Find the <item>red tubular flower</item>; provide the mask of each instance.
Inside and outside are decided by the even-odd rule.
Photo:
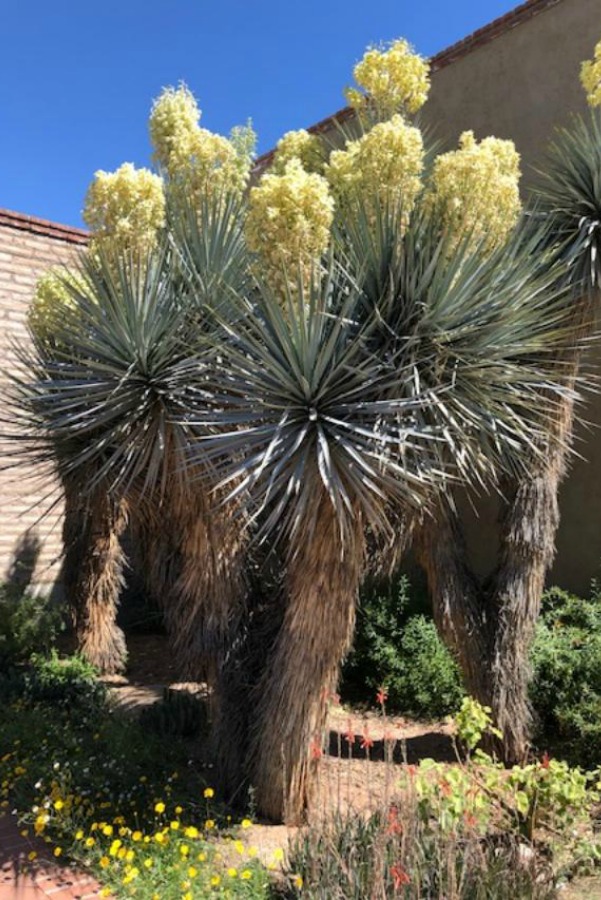
[[[376,699],[379,705],[382,707],[388,698],[388,693],[384,687],[380,687],[376,695]]]
[[[318,739],[314,739],[312,743],[310,748],[311,752],[311,757],[314,759],[318,759],[323,756],[323,752],[322,748],[321,743]]]
[[[350,718],[349,718],[347,726],[347,731],[343,735],[344,739],[350,744],[354,744],[355,739],[355,735],[352,728],[352,722]]]
[[[548,769],[550,764],[550,757],[547,751],[545,751],[542,756],[541,765],[543,769]]]
[[[373,747],[374,743],[373,739],[369,735],[367,727],[366,726],[365,732],[362,737],[361,744],[360,743],[361,749],[367,749]]]
[[[410,884],[411,879],[401,864],[399,864],[391,867],[390,871],[393,881],[394,889],[399,890],[402,886]]]

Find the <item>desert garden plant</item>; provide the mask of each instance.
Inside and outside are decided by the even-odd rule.
[[[390,120],[362,111],[363,134],[332,154],[320,175],[293,158],[241,196],[238,162],[225,145],[198,128],[187,91],[168,91],[152,120],[159,160],[168,173],[166,220],[144,254],[124,254],[98,240],[75,281],[66,284],[70,301],[53,323],[51,353],[38,341],[22,355],[26,373],[13,381],[12,403],[24,427],[21,447],[58,473],[64,485],[76,479],[90,508],[88,564],[101,566],[82,603],[104,605],[112,622],[118,580],[117,525],[126,511],[144,536],[151,580],[162,596],[177,653],[194,648],[213,689],[215,730],[231,794],[243,797],[250,783],[260,810],[273,819],[301,820],[311,794],[312,775],[321,753],[326,707],[352,636],[358,591],[368,566],[368,540],[405,541],[415,521],[428,516],[453,484],[496,485],[502,475],[522,476],[525,458],[538,460],[559,438],[548,425],[565,395],[574,393],[555,361],[577,345],[568,289],[557,274],[556,240],[550,248],[546,223],[518,222],[517,157],[509,142],[464,140],[449,165],[427,170],[423,136],[405,117],[415,102],[404,95],[403,65],[423,74],[426,63],[397,49],[370,59],[377,67],[391,66],[391,84],[399,91]],[[477,685],[488,649],[474,609],[450,604],[447,594],[436,619]],[[246,604],[244,561],[250,536],[277,573],[281,588],[265,606]],[[476,177],[465,216],[442,228],[457,180],[466,169]],[[484,186],[493,191],[489,208],[481,203]],[[160,151],[165,129],[182,143],[169,139]],[[175,170],[180,148],[186,164]]]
[[[582,344],[562,351],[557,360],[557,373],[562,372],[565,390],[538,441],[539,453],[531,457],[523,476],[504,480],[503,491],[504,501],[497,568],[483,584],[467,565],[462,527],[456,512],[444,501],[435,522],[427,522],[418,541],[421,559],[429,575],[435,613],[445,639],[458,653],[468,691],[491,705],[504,733],[504,752],[509,761],[524,758],[532,732],[532,718],[528,695],[530,672],[528,657],[545,582],[555,551],[555,536],[559,522],[558,490],[568,468],[574,417],[574,387],[582,367]],[[594,333],[596,310],[599,300],[601,233],[601,120],[596,110],[587,119],[575,120],[572,125],[559,131],[545,158],[537,187],[533,216],[548,221],[547,243],[555,248],[559,276],[570,293],[571,315],[575,332],[590,340]]]

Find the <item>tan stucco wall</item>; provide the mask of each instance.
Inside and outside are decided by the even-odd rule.
[[[557,126],[568,125],[572,114],[586,114],[587,106],[579,78],[581,61],[591,57],[601,34],[601,0],[560,0],[510,28],[490,39],[475,34],[475,47],[458,46],[450,63],[443,52],[439,69],[435,58],[430,97],[421,115],[423,123],[445,149],[454,147],[461,132],[471,129],[479,140],[489,135],[513,139],[522,157],[524,193],[535,176],[534,169]],[[548,581],[575,591],[586,592],[593,577],[601,574],[601,396],[595,396],[579,409],[575,448],[584,459],[573,459],[570,472],[560,494],[561,523],[557,539],[557,557]],[[496,563],[498,498],[479,498],[470,502],[460,500],[472,562],[480,575],[485,576]],[[593,354],[597,371],[601,370],[601,349]],[[319,130],[331,135],[327,122]]]
[[[595,44],[601,37],[601,0],[558,0],[560,1],[433,73],[431,94],[423,112],[425,121],[446,144],[455,144],[461,131],[473,129],[478,139],[490,135],[514,140],[523,160],[525,180],[532,176],[530,166],[539,156],[557,125],[568,124],[571,114],[586,112],[586,101],[578,79],[582,60],[592,57]]]
[[[580,61],[592,56],[595,44],[601,37],[601,0],[561,0],[556,4],[433,74],[431,95],[424,111],[425,120],[445,143],[454,145],[460,132],[472,128],[479,139],[491,134],[513,139],[522,156],[525,186],[535,176],[533,168],[557,126],[568,124],[572,114],[586,113],[586,101],[579,81]],[[548,581],[579,592],[586,592],[592,578],[601,573],[601,398],[597,395],[578,411],[575,448],[585,459],[574,459],[560,495],[561,523],[557,539],[557,557]],[[495,560],[497,502],[491,499],[476,503],[477,516],[466,503],[462,505],[472,560],[482,575],[489,571]],[[583,420],[593,423],[593,429],[583,427]]]
[[[39,553],[33,575],[33,586],[38,590],[46,592],[52,588],[60,569],[60,558],[62,553],[61,524],[62,513],[60,504],[47,513],[52,501],[47,497],[48,485],[44,486],[29,477],[34,474],[33,470],[20,466],[17,470],[9,471],[0,469],[0,581],[10,577],[18,557],[28,555],[27,542],[39,543]],[[0,223],[0,382],[5,383],[6,371],[15,371],[17,367],[14,343],[26,340],[25,317],[37,278],[50,266],[67,262],[76,251],[77,245],[69,241]],[[19,576],[24,576],[26,571],[19,571]],[[3,408],[2,417],[7,413]]]

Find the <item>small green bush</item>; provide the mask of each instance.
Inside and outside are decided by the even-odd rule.
[[[0,586],[0,672],[5,671],[12,666],[25,662],[34,653],[46,653],[50,651],[64,625],[61,611],[49,598],[22,592],[17,586],[6,584]]]
[[[107,696],[106,687],[97,680],[97,672],[91,664],[79,656],[73,656],[63,659],[59,658],[55,650],[47,657],[36,655],[32,656],[29,667],[22,673],[22,695],[29,703],[50,703],[53,707],[84,714],[96,713],[105,707]]]
[[[598,765],[601,760],[601,599],[595,584],[590,599],[582,599],[554,587],[544,594],[541,616],[531,654],[533,673],[531,694],[537,725],[536,742],[539,747],[559,753],[572,763],[587,766]]]
[[[438,718],[454,712],[459,706],[463,693],[458,667],[439,637],[433,621],[421,612],[424,607],[423,599],[415,592],[410,592],[407,576],[403,576],[387,589],[368,588],[362,597],[358,613],[354,647],[345,667],[341,692],[346,699],[368,699],[372,702],[379,687],[383,686],[387,689],[389,710],[427,718]]]

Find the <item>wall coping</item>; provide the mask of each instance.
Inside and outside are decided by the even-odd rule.
[[[0,228],[5,227],[40,235],[76,244],[87,244],[90,234],[84,229],[64,225],[40,218],[0,208]]]
[[[527,0],[525,2],[458,41],[430,58],[431,71],[434,73],[468,55],[473,51],[489,43],[546,10],[559,4],[563,0]],[[308,127],[307,131],[312,134],[319,134],[330,130],[335,124],[340,124],[354,116],[354,110],[350,107],[345,107]],[[256,160],[254,170],[258,174],[268,166],[275,152],[275,148],[262,155]]]

